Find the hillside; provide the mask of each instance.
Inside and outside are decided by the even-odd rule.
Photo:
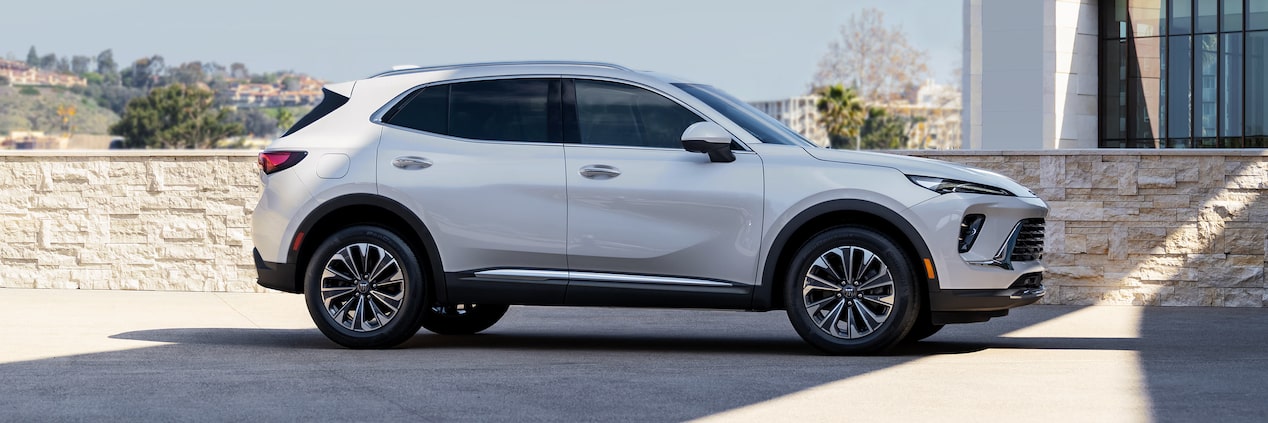
[[[49,134],[58,134],[64,132],[57,112],[59,105],[72,106],[77,110],[71,121],[74,133],[85,134],[107,134],[109,125],[119,120],[119,116],[110,110],[97,105],[95,101],[62,88],[46,87],[30,87],[39,92],[34,95],[21,93],[25,87],[2,86],[0,90],[0,134],[7,134],[11,131],[42,131]]]

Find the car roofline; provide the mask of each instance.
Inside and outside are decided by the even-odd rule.
[[[505,61],[501,62],[486,62],[419,67],[415,66],[405,67],[401,69],[394,69],[374,74],[367,79],[382,77],[443,70],[480,67],[503,66],[548,66],[552,65],[561,66],[577,66],[598,67],[631,72],[635,72],[634,70],[620,65],[603,62],[577,61]]]

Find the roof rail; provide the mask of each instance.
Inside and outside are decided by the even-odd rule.
[[[374,78],[395,75],[439,70],[477,67],[495,66],[534,65],[567,65],[600,67],[625,71],[633,71],[632,69],[616,64],[601,62],[579,61],[502,61],[500,62],[487,62],[460,64],[440,65],[436,66],[414,67],[399,69],[394,68],[390,70],[375,74],[369,77]]]

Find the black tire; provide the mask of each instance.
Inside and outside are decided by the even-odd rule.
[[[456,305],[439,305],[428,308],[423,317],[422,326],[432,332],[444,335],[468,335],[477,333],[495,325],[507,311],[509,307],[505,305],[473,304],[460,304]]]
[[[914,343],[930,337],[940,331],[945,325],[931,323],[929,317],[922,315],[916,322],[903,341],[905,343]]]
[[[882,353],[900,344],[916,322],[919,312],[920,296],[910,259],[899,245],[886,235],[864,227],[851,225],[826,230],[810,238],[798,251],[786,276],[785,302],[790,322],[804,340],[826,353],[856,355]]]
[[[356,349],[393,347],[411,338],[419,329],[426,303],[427,282],[421,264],[412,248],[399,236],[388,229],[360,224],[340,230],[323,241],[310,258],[305,275],[305,298],[311,316],[316,325],[329,339],[343,346]]]

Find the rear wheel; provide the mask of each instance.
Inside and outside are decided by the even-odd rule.
[[[310,314],[318,328],[333,341],[348,348],[385,348],[397,345],[412,337],[419,329],[425,306],[426,281],[417,256],[402,238],[388,229],[375,226],[360,225],[342,229],[323,241],[311,258],[305,274],[305,297]]]
[[[788,318],[804,340],[823,351],[832,354],[871,354],[883,352],[899,344],[915,324],[920,304],[911,262],[901,248],[886,235],[861,226],[844,226],[819,233],[806,242],[798,252],[788,275],[785,296]]]
[[[505,305],[471,304],[457,304],[430,307],[424,314],[422,323],[423,327],[432,332],[445,335],[468,335],[480,332],[492,326],[505,314],[509,307]]]

